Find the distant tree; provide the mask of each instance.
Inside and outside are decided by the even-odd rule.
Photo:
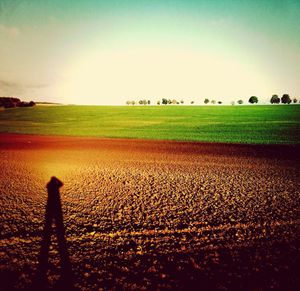
[[[235,102],[233,101],[232,100],[230,104],[233,106],[235,105]]]
[[[166,105],[167,103],[168,105],[168,100],[166,98],[162,98],[162,104]]]
[[[177,104],[177,100],[173,99],[172,102],[172,104]]]
[[[28,102],[24,101],[19,102],[16,106],[19,107],[31,107],[35,105],[36,104],[32,101]]]
[[[11,97],[0,97],[0,107],[8,108],[21,107],[22,107],[23,103],[19,98]]]
[[[151,101],[149,100],[147,100],[147,104],[150,105],[151,103]]]
[[[242,101],[241,99],[236,102],[240,105],[244,104],[243,103],[243,99]]]
[[[209,103],[209,99],[206,98],[204,101],[205,104],[208,104]]]
[[[184,100],[182,98],[180,101],[181,104],[184,104]]]
[[[252,96],[250,97],[248,102],[252,104],[257,103],[258,103],[258,98],[256,96]]]
[[[283,94],[283,96],[281,98],[281,102],[284,104],[290,104],[292,101],[289,95],[290,94]]]
[[[160,105],[160,100],[158,100],[157,103],[157,105]]]
[[[141,105],[147,105],[147,100],[145,99],[141,99],[143,100],[140,100],[137,102]]]
[[[130,105],[135,105],[135,101],[131,100],[133,101],[129,100],[125,102],[127,103],[125,104]]]
[[[293,100],[294,105],[295,104],[296,104],[298,100],[295,98]]]
[[[280,103],[280,99],[277,94],[276,94],[272,95],[272,96],[270,100],[270,103],[273,104],[279,104]]]
[[[216,100],[211,100],[211,104],[216,104]]]
[[[222,101],[218,101],[218,104],[222,104]]]
[[[191,101],[191,104],[194,104],[194,101]]]
[[[169,98],[167,102],[169,103],[167,104],[172,104],[172,100],[170,99]]]
[[[175,103],[178,105],[181,103],[178,101]]]

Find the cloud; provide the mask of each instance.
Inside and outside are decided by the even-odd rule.
[[[6,26],[2,24],[0,24],[0,34],[4,35],[9,38],[12,39],[16,39],[20,34],[20,29],[17,27],[9,26],[11,27],[7,26]]]
[[[0,96],[9,95],[15,95],[24,94],[29,91],[42,88],[47,87],[50,85],[48,84],[26,84],[19,82],[10,81],[4,80],[0,80]]]
[[[13,94],[11,95],[20,94],[24,93],[24,87],[22,84],[15,82],[10,81],[0,80],[0,94],[1,96]]]

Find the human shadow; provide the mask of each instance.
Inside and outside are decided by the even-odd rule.
[[[59,253],[61,266],[61,276],[54,289],[73,289],[73,278],[70,260],[69,257],[65,235],[65,230],[64,226],[60,195],[59,189],[64,185],[57,177],[52,177],[47,185],[48,197],[46,208],[44,229],[43,231],[40,252],[38,260],[38,266],[34,286],[42,290],[46,290],[49,284],[47,276],[49,253],[49,249],[51,242],[51,237],[53,229],[52,225],[54,222],[55,228],[55,232],[57,239]]]

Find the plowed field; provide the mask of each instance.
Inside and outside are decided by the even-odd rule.
[[[0,197],[1,215],[0,270],[1,290],[30,288],[37,266],[47,198],[46,184],[53,175],[65,183],[60,191],[69,253],[74,274],[74,284],[80,290],[117,289],[169,289],[238,290],[295,290],[299,287],[300,227],[300,146],[244,145],[161,141],[59,137],[0,134]],[[56,241],[54,236],[50,251],[49,286],[54,286],[59,277],[60,260]]]

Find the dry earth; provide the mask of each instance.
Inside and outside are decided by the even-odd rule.
[[[0,134],[1,167],[0,172],[0,199],[1,213],[0,270],[1,290],[30,288],[37,267],[47,194],[45,186],[53,174],[64,182],[61,193],[68,246],[73,269],[75,286],[80,290],[117,289],[148,289],[257,290],[299,290],[299,261],[300,185],[299,146],[272,146],[213,144],[133,140],[58,137]],[[55,236],[50,253],[49,286],[53,287],[58,279],[60,263]]]

